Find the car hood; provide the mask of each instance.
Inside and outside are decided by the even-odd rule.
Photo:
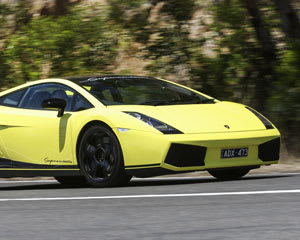
[[[136,112],[144,114],[161,121],[185,133],[200,133],[219,132],[242,131],[264,130],[266,129],[262,122],[251,112],[245,108],[245,106],[240,104],[228,102],[218,102],[213,104],[198,104],[176,105],[151,106],[137,105],[128,105],[108,106],[109,109],[119,111],[125,111]]]

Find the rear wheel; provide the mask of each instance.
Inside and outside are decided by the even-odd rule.
[[[241,178],[247,174],[250,170],[251,169],[241,168],[235,168],[231,169],[220,169],[208,170],[209,173],[214,177],[219,180],[233,180]]]
[[[111,187],[116,186],[125,185],[131,180],[131,176],[126,175],[123,160],[121,148],[117,138],[113,132],[108,128],[100,125],[96,125],[89,128],[83,135],[80,142],[79,149],[79,162],[81,171],[87,182],[89,184],[94,187]]]
[[[72,186],[79,185],[85,185],[86,183],[86,179],[84,177],[80,176],[58,176],[60,177],[55,177],[56,180],[60,183],[64,185],[68,185]]]

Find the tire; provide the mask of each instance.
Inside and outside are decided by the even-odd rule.
[[[84,177],[80,176],[68,176],[62,177],[64,176],[58,176],[60,177],[55,177],[56,180],[60,183],[64,185],[75,186],[81,186],[86,185],[86,179]]]
[[[243,168],[234,168],[230,169],[222,169],[208,170],[209,173],[214,177],[219,180],[234,180],[239,179],[246,175],[250,170],[251,169]]]
[[[121,147],[117,138],[113,132],[108,128],[104,126],[96,125],[86,130],[82,137],[80,141],[78,154],[79,160],[79,164],[81,172],[85,178],[88,184],[94,187],[109,187],[122,186],[127,185],[130,180],[132,176],[128,176],[125,171]]]

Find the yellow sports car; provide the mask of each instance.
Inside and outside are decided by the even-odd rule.
[[[103,187],[123,185],[128,183],[132,176],[141,177],[148,177],[172,173],[206,170],[217,179],[236,179],[246,175],[249,171],[262,165],[269,165],[279,162],[280,133],[270,121],[252,108],[236,103],[219,101],[199,92],[169,81],[149,77],[117,76],[91,76],[41,80],[32,82],[4,91],[0,95],[0,177],[54,176],[61,184],[80,184],[87,183],[95,187]]]

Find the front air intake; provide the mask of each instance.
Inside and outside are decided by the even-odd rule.
[[[277,139],[274,139],[265,143],[259,145],[258,148],[258,154],[259,158],[263,161],[275,161],[279,160],[280,146],[280,138],[275,138]]]
[[[201,166],[205,166],[204,161],[206,153],[206,147],[197,146],[193,145],[180,144],[172,143],[170,147],[167,155],[165,160],[166,161],[164,162],[177,167],[184,167]]]

